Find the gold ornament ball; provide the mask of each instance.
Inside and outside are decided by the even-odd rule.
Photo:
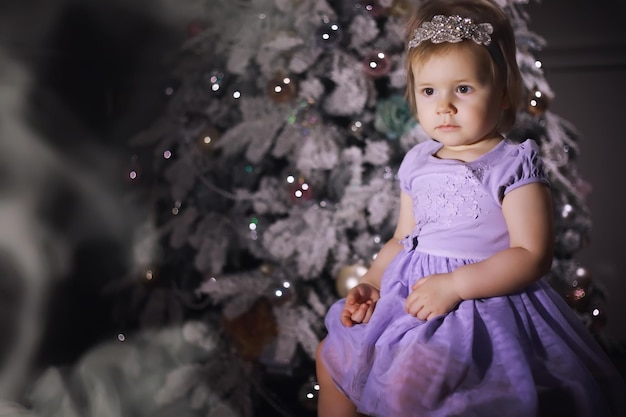
[[[348,291],[354,287],[358,284],[361,277],[367,272],[367,268],[361,264],[352,264],[344,267],[340,270],[336,278],[336,290],[340,297],[346,297]]]
[[[544,114],[547,110],[549,105],[549,99],[544,93],[537,89],[534,89],[530,94],[528,98],[527,104],[527,108],[530,113],[535,116],[540,116]]]
[[[259,266],[259,271],[265,276],[272,276],[272,275],[274,271],[274,266],[270,263],[264,263]]]
[[[282,103],[287,102],[293,100],[296,96],[296,87],[295,80],[288,76],[278,75],[268,81],[266,88],[266,92],[269,97],[273,101],[277,103]]]
[[[411,3],[407,0],[394,0],[393,5],[388,9],[388,14],[394,17],[402,17],[406,16],[410,13],[411,9]]]
[[[278,327],[270,301],[263,297],[258,299],[252,307],[246,312],[234,318],[222,318],[222,325],[226,335],[230,338],[232,345],[240,356],[245,360],[252,361],[256,361],[268,344],[272,342],[278,334]]]

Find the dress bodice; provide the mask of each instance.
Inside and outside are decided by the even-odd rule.
[[[469,258],[484,258],[509,246],[509,237],[501,206],[504,195],[516,188],[530,182],[548,182],[537,156],[538,151],[536,143],[530,139],[520,144],[504,140],[488,152],[471,162],[436,158],[434,155],[441,146],[438,142],[430,141],[419,144],[408,152],[401,165],[398,174],[402,190],[410,194],[413,201],[413,209],[416,225],[409,239],[411,243],[417,242],[416,250],[443,256]]]

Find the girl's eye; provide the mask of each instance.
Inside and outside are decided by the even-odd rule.
[[[466,85],[462,85],[458,87],[457,86],[457,91],[462,94],[466,94],[472,91],[472,87]]]
[[[434,93],[434,89],[432,88],[424,88],[422,92],[423,92],[424,95],[429,96],[433,95]]]

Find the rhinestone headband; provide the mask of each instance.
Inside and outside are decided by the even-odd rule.
[[[480,45],[488,46],[491,42],[490,34],[493,33],[493,26],[489,23],[476,24],[469,18],[464,18],[458,15],[447,16],[441,15],[437,15],[429,22],[425,22],[418,28],[414,32],[413,38],[409,41],[408,45],[409,49],[416,47],[424,41],[429,40],[433,43],[441,43],[445,42],[456,43],[466,39],[470,39]]]

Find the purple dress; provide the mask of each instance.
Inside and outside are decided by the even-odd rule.
[[[505,296],[462,301],[452,312],[424,322],[409,315],[404,310],[405,300],[416,280],[432,274],[449,272],[462,265],[480,261],[509,246],[508,234],[501,208],[502,197],[517,187],[534,182],[548,183],[538,156],[537,144],[530,139],[520,144],[505,140],[473,162],[439,159],[433,156],[442,145],[432,140],[417,145],[407,153],[398,171],[401,189],[412,196],[416,228],[403,242],[405,247],[390,264],[381,280],[381,297],[369,322],[348,328],[341,324],[339,315],[346,300],[342,299],[331,306],[325,321],[328,333],[321,357],[337,386],[367,415],[387,417],[474,417],[583,416],[587,417],[626,416],[623,400],[626,396],[626,386],[610,361],[574,313],[543,278],[521,291]]]

